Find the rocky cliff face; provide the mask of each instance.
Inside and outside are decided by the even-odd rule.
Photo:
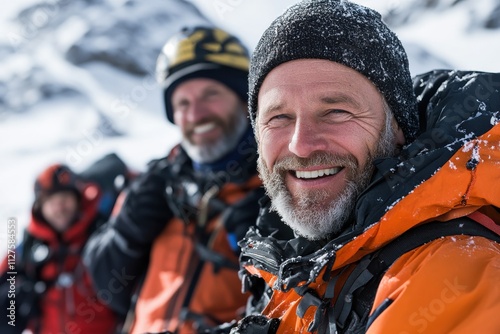
[[[150,0],[146,1],[130,0],[61,0],[54,1],[39,2],[20,11],[15,19],[10,23],[6,41],[0,44],[0,54],[2,58],[0,71],[0,114],[28,111],[33,105],[44,100],[60,97],[80,96],[92,102],[92,98],[86,94],[86,89],[78,84],[78,77],[84,75],[88,80],[85,65],[95,63],[106,65],[125,73],[140,77],[153,73],[157,56],[162,46],[169,36],[185,25],[198,24],[211,24],[192,3],[182,0]]]

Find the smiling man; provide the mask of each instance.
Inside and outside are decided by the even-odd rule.
[[[193,160],[200,164],[207,164],[215,162],[232,150],[249,127],[246,108],[241,99],[233,90],[221,82],[210,78],[196,78],[179,84],[172,95],[171,101],[173,111],[174,124],[178,125],[182,132],[182,146]]]
[[[403,132],[399,129],[382,95],[368,79],[353,69],[331,61],[316,59],[301,59],[287,62],[274,69],[266,78],[259,91],[259,108],[257,121],[260,150],[259,169],[275,209],[298,234],[313,240],[324,239],[326,235],[339,232],[344,226],[353,208],[356,198],[369,183],[373,170],[373,158],[393,155],[404,142]]]
[[[382,21],[380,15],[372,10],[344,0],[303,0],[277,18],[263,34],[252,56],[249,78],[249,110],[258,144],[258,168],[269,198],[263,200],[257,227],[251,228],[242,242],[241,264],[244,288],[256,292],[249,309],[252,314],[240,321],[232,333],[466,333],[473,331],[495,333],[500,329],[500,291],[498,287],[500,252],[500,197],[497,190],[500,185],[500,117],[500,74],[440,70],[421,75],[411,80],[405,51],[397,37]],[[284,238],[278,234],[283,222],[294,230],[294,238]],[[258,290],[263,279],[269,287]]]
[[[208,27],[185,28],[166,43],[158,59],[157,68],[158,79],[163,88],[165,108],[168,120],[178,126],[182,134],[181,143],[172,149],[167,157],[151,162],[148,170],[132,184],[121,208],[116,208],[117,215],[93,237],[86,251],[86,260],[97,286],[110,294],[107,300],[112,308],[124,317],[128,314],[123,333],[155,333],[167,331],[175,333],[195,333],[238,318],[248,296],[242,293],[238,276],[238,242],[244,235],[249,226],[255,224],[259,208],[257,201],[264,193],[256,169],[256,146],[246,107],[249,57],[246,49],[237,38],[220,29]]]

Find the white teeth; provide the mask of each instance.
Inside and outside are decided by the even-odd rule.
[[[192,131],[196,134],[202,134],[207,132],[213,129],[217,125],[213,122],[212,122],[197,126]]]
[[[330,169],[326,169],[311,171],[297,171],[295,172],[297,178],[310,179],[324,176],[325,175],[333,175],[338,173],[341,169],[342,168],[328,168]]]

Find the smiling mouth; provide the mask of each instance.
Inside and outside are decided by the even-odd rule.
[[[343,169],[340,167],[337,167],[333,168],[323,169],[312,171],[295,171],[295,176],[300,179],[314,179],[326,176],[330,176],[338,173]]]
[[[194,127],[193,132],[195,134],[203,134],[208,132],[215,128],[216,126],[215,122],[211,122],[207,123]]]

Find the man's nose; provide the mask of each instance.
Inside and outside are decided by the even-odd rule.
[[[186,112],[186,120],[190,123],[196,124],[197,123],[201,120],[207,117],[208,113],[207,111],[208,111],[205,105],[202,101],[197,100],[193,100],[190,106]]]
[[[321,132],[318,126],[313,121],[298,119],[295,123],[294,131],[291,140],[289,144],[289,151],[297,156],[302,158],[306,158],[315,152],[320,151],[324,151],[328,148],[328,144],[324,136]]]

